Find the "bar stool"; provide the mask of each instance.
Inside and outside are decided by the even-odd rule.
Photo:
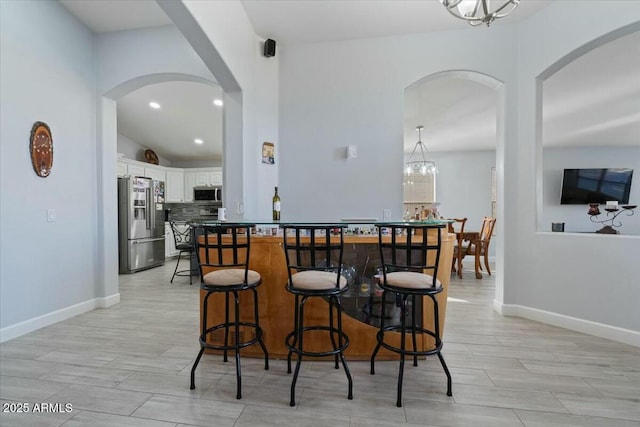
[[[250,230],[253,224],[237,224],[227,223],[215,225],[194,227],[195,247],[198,259],[201,281],[200,289],[206,292],[204,299],[201,322],[200,349],[191,371],[191,389],[195,389],[195,371],[205,349],[210,349],[223,351],[223,361],[228,362],[227,351],[235,351],[237,386],[237,399],[241,399],[241,377],[240,350],[256,343],[260,345],[264,353],[265,361],[265,370],[269,370],[269,358],[267,350],[262,339],[263,331],[259,324],[258,297],[256,289],[261,283],[261,277],[259,273],[248,268],[250,249]],[[224,322],[209,326],[207,319],[209,307],[209,298],[216,293],[223,293],[225,298]],[[241,321],[239,293],[250,290],[253,295],[253,321]],[[224,343],[216,344],[206,341],[206,337],[220,330],[224,330]],[[229,299],[232,294],[236,303],[231,311]],[[230,331],[233,331],[233,339],[230,343]],[[233,319],[229,318],[233,313]]]
[[[343,352],[349,346],[349,339],[342,329],[342,311],[340,296],[348,290],[347,279],[342,275],[343,239],[343,225],[318,224],[292,225],[283,224],[284,245],[288,274],[287,290],[295,296],[294,330],[287,335],[285,343],[289,350],[287,361],[287,372],[291,373],[291,359],[294,352],[297,356],[296,365],[291,386],[290,406],[295,406],[295,388],[303,356],[316,357],[335,356],[335,369],[339,369],[339,360],[342,364],[348,380],[348,400],[353,398],[352,378]],[[329,325],[304,325],[304,308],[308,298],[320,297],[328,301]],[[326,331],[332,347],[326,350],[304,348],[304,337],[311,331]],[[336,324],[334,322],[334,306],[336,310]]]
[[[380,329],[377,335],[377,344],[371,356],[371,375],[375,374],[375,358],[381,346],[400,355],[400,363],[397,388],[397,407],[402,407],[402,391],[405,356],[413,356],[413,366],[418,366],[417,357],[437,354],[447,377],[447,395],[451,397],[451,376],[441,352],[442,344],[440,333],[438,303],[435,296],[444,290],[437,277],[444,225],[402,223],[378,223],[379,244],[382,267],[382,279],[380,286],[383,290],[382,295]],[[427,330],[421,321],[418,325],[416,312],[420,306],[424,309],[422,302],[424,296],[431,298],[433,304],[434,326],[433,330]],[[400,324],[385,324],[385,315],[386,299],[388,292],[395,296],[400,309]],[[433,347],[426,349],[419,349],[417,343],[417,334],[426,334],[434,339]],[[385,341],[385,332],[400,332],[400,348]],[[412,341],[412,348],[406,349],[406,333],[409,333]],[[407,325],[408,316],[411,323]]]
[[[169,221],[174,238],[175,247],[179,252],[175,268],[170,283],[173,283],[175,276],[189,276],[191,286],[192,282],[192,273],[190,263],[191,255],[194,251],[194,248],[192,240],[192,232],[191,227],[187,226],[186,230],[179,230],[175,222],[176,221]],[[189,263],[189,269],[178,271],[179,264],[183,253],[187,253],[188,255],[187,259]]]

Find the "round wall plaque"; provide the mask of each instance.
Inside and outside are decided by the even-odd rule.
[[[50,128],[46,123],[38,121],[33,124],[30,137],[30,151],[33,168],[38,176],[45,178],[51,173],[53,162],[53,143]]]

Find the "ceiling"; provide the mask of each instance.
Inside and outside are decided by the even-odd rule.
[[[638,145],[640,130],[640,33],[636,33],[589,52],[552,76],[544,83],[544,145],[600,145],[610,143],[618,145]],[[241,0],[258,36],[276,39],[278,46],[468,28],[468,24],[449,15],[438,1],[372,0],[313,1]],[[211,124],[221,122],[221,108],[211,106],[211,99],[220,95],[219,88],[191,82],[171,82],[148,86],[126,96],[118,102],[118,132],[152,149],[171,162],[221,156],[219,151],[202,152],[221,148],[221,131]],[[437,79],[406,90],[405,150],[412,150],[417,140],[416,125],[425,125],[422,138],[430,151],[475,150],[495,148],[496,92],[478,83],[459,79]],[[172,24],[154,0],[133,1],[111,0],[59,0],[94,32],[106,32]],[[550,1],[526,0],[507,19],[514,22],[524,19],[548,5]],[[160,111],[150,110],[147,103],[153,99],[165,100]],[[192,140],[197,137],[210,142],[197,147]],[[472,31],[491,31],[480,26]],[[492,26],[505,25],[499,19]]]
[[[217,164],[221,164],[222,148],[222,117],[223,107],[214,105],[212,101],[224,99],[221,86],[187,81],[172,81],[145,86],[119,99],[117,103],[117,113],[118,133],[139,144],[154,150],[157,155],[172,162],[211,161]],[[149,106],[149,102],[156,102],[161,105],[159,109],[154,109]],[[194,139],[202,140],[202,144],[195,144]]]

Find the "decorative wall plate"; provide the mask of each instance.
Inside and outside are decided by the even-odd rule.
[[[157,155],[156,154],[153,150],[148,149],[146,150],[145,151],[145,158],[147,162],[151,164],[157,165],[159,164],[159,160]]]
[[[30,136],[30,150],[32,165],[37,175],[41,177],[46,178],[51,172],[53,161],[53,143],[50,129],[48,125],[43,122],[37,121],[33,124]]]

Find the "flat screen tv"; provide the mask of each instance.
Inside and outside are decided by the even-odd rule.
[[[561,204],[581,204],[596,203],[603,204],[609,201],[617,201],[621,204],[628,204],[633,173],[633,169],[623,168],[605,168],[601,169],[564,169],[564,174],[562,183],[561,200]]]

